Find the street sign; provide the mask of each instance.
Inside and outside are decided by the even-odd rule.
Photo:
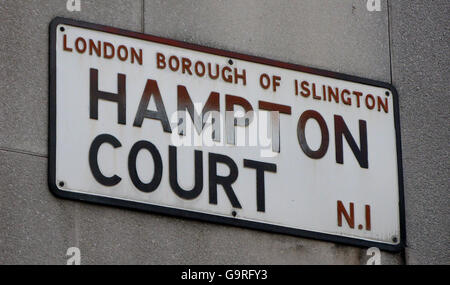
[[[393,87],[386,83],[176,41],[63,18],[55,18],[50,28],[50,111],[49,144],[49,183],[51,191],[58,196],[264,230],[363,246],[376,246],[388,250],[399,250],[404,244],[402,176],[397,93]]]

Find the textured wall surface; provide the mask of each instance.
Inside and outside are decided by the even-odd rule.
[[[2,0],[0,4],[0,36],[2,40],[0,52],[0,171],[0,263],[34,263],[65,264],[67,247],[80,247],[82,264],[102,263],[185,264],[250,264],[255,263],[270,264],[363,264],[367,261],[366,249],[337,244],[140,212],[59,199],[50,194],[47,184],[48,67],[48,25],[54,16],[64,16],[219,48],[390,82],[392,65],[392,79],[400,94],[404,161],[408,244],[406,263],[449,263],[448,180],[448,92],[446,88],[448,80],[448,1],[434,1],[433,6],[420,3],[426,1],[389,1],[390,12],[386,1],[382,1],[381,12],[368,12],[364,0],[242,1],[218,1],[82,0],[81,12],[67,12],[65,0],[26,1],[22,0]],[[405,262],[400,254],[382,252],[382,264],[400,264]]]
[[[412,264],[441,263],[450,264],[450,219],[449,162],[450,137],[449,120],[450,101],[449,86],[449,61],[450,2],[446,0],[436,1],[419,1],[390,1],[391,9],[392,73],[393,85],[397,88],[400,98],[401,129],[403,150],[406,216],[408,246],[407,251],[407,262]]]

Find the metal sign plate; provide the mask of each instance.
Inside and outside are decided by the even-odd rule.
[[[404,244],[402,177],[397,93],[393,87],[386,83],[176,41],[63,18],[55,18],[50,26],[49,186],[56,196],[132,208],[252,228],[363,246],[376,246],[388,250],[399,250]]]

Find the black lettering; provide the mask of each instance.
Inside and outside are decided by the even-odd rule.
[[[359,120],[360,143],[360,147],[359,149],[355,141],[343,119],[342,116],[336,115],[334,116],[335,130],[336,159],[336,163],[342,164],[344,163],[343,152],[343,141],[342,137],[344,136],[357,160],[361,168],[368,168],[368,153],[367,134],[367,130],[366,121],[362,120]]]
[[[222,185],[229,200],[234,208],[242,208],[235,194],[231,185],[235,182],[238,176],[238,168],[234,161],[230,157],[223,155],[213,153],[209,153],[209,204],[217,204],[217,186],[218,184]],[[230,174],[227,176],[217,176],[217,163],[222,163],[228,166],[230,170]]]
[[[257,161],[252,160],[244,159],[244,167],[252,168],[256,170],[256,186],[257,190],[256,194],[257,202],[257,211],[265,212],[265,177],[264,172],[267,171],[276,173],[277,169],[276,164],[268,163]]]
[[[143,93],[141,99],[135,119],[133,126],[141,127],[143,122],[144,118],[154,119],[160,121],[163,127],[164,132],[171,133],[171,129],[164,105],[161,96],[156,80],[152,80],[148,79]],[[154,98],[157,111],[152,111],[147,109],[151,96]]]
[[[186,124],[184,123],[186,119],[185,112],[183,111],[187,110],[194,124],[194,126],[198,134],[200,135],[205,125],[205,123],[208,113],[212,112],[213,118],[212,122],[214,126],[213,139],[216,141],[220,141],[220,117],[216,116],[220,113],[220,108],[219,93],[215,92],[211,92],[209,97],[206,102],[202,110],[201,117],[197,113],[194,108],[194,105],[185,86],[181,85],[178,85],[177,90],[178,98],[177,105],[177,109],[183,120],[180,124],[179,133],[181,135],[185,135],[186,131]]]
[[[102,174],[99,168],[98,161],[98,151],[100,147],[103,143],[107,143],[111,145],[115,148],[121,147],[121,143],[113,136],[108,134],[101,134],[96,137],[93,141],[90,148],[89,153],[89,163],[91,171],[96,181],[103,185],[108,186],[113,186],[119,183],[121,180],[120,176],[114,175],[111,177],[107,177]]]
[[[319,159],[323,157],[326,153],[328,148],[329,142],[329,134],[327,126],[325,121],[321,115],[317,112],[313,110],[306,110],[301,116],[298,122],[297,129],[297,135],[299,143],[304,153],[309,157],[315,159]],[[305,133],[305,128],[307,121],[311,118],[315,119],[319,125],[321,133],[322,138],[321,139],[321,143],[319,149],[315,151],[311,149],[307,143]]]
[[[129,174],[131,179],[133,183],[140,191],[148,193],[156,190],[159,185],[161,181],[162,175],[162,160],[160,154],[155,145],[147,141],[137,141],[133,146],[130,151],[128,159],[128,164]],[[149,151],[153,159],[154,165],[154,172],[152,180],[148,183],[143,183],[138,176],[136,165],[136,160],[139,150],[145,149]]]
[[[117,81],[118,83],[118,92],[117,94],[101,91],[98,90],[98,70],[91,67],[90,72],[90,118],[93,119],[98,120],[98,100],[101,99],[118,103],[118,123],[126,125],[126,75],[119,72]]]
[[[177,148],[174,146],[169,146],[169,178],[171,187],[175,194],[184,199],[188,199],[189,200],[197,198],[201,194],[203,187],[203,170],[202,151],[195,150],[195,183],[194,187],[190,190],[186,190],[182,189],[178,183],[177,178]]]

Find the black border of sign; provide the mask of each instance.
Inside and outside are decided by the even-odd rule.
[[[48,151],[49,155],[48,168],[48,180],[50,191],[57,197],[134,209],[218,223],[266,231],[347,244],[363,247],[377,247],[383,250],[396,252],[402,250],[406,245],[406,235],[404,205],[403,174],[401,148],[399,113],[398,93],[392,85],[387,83],[324,70],[318,69],[232,52],[173,40],[96,24],[60,17],[56,17],[51,22],[49,28],[49,54],[50,58],[49,67],[49,116]],[[56,36],[57,28],[59,24],[64,24],[84,28],[120,35],[202,52],[273,66],[354,82],[389,89],[392,94],[394,102],[394,117],[395,123],[398,169],[399,194],[400,238],[398,244],[389,244],[309,231],[243,220],[233,217],[225,217],[154,205],[86,194],[70,192],[59,189],[56,183],[56,96]]]

